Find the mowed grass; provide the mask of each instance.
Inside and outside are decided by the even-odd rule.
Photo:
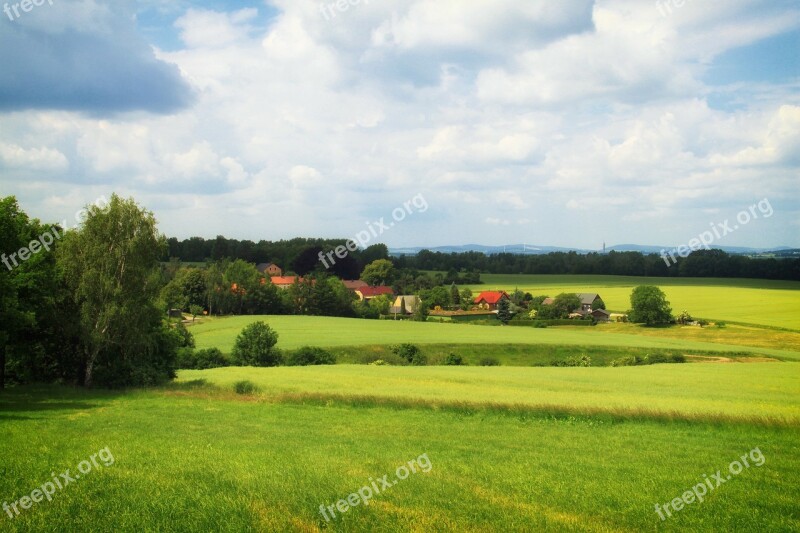
[[[3,531],[471,531],[792,531],[800,528],[800,446],[797,426],[713,418],[718,409],[752,418],[777,413],[794,417],[797,404],[797,372],[776,373],[772,368],[783,365],[712,365],[723,374],[715,375],[704,364],[623,369],[530,369],[529,375],[514,377],[521,369],[343,367],[291,369],[233,369],[180,373],[180,382],[167,388],[115,393],[58,388],[24,387],[0,393],[0,500],[12,502],[64,471],[108,445],[116,464],[93,471],[17,517],[0,516]],[[565,391],[557,400],[584,410],[584,394],[594,395],[597,404],[643,405],[667,395],[666,408],[704,415],[693,419],[663,416],[646,419],[567,415],[485,409],[431,408],[437,395],[464,402],[501,398],[512,400]],[[727,466],[758,447],[766,462],[760,467],[753,465],[663,522],[655,512],[655,503],[667,503],[720,470],[725,478]],[[331,505],[386,475],[397,482],[374,496],[368,506],[358,505],[329,523],[319,514],[319,505]],[[399,481],[396,468],[426,453],[431,469]],[[227,387],[243,377],[263,386],[263,396],[235,396]],[[299,392],[335,388],[343,398],[301,400]],[[410,399],[426,397],[416,402],[381,404],[359,396],[361,392]],[[282,390],[296,390],[295,397],[268,396]]]
[[[516,288],[534,295],[548,295],[553,297],[562,292],[599,292],[609,310],[624,312],[630,308],[630,292],[637,285],[655,285],[661,287],[668,299],[675,315],[685,309],[693,316],[714,320],[730,321],[800,330],[800,282],[764,280],[708,278],[654,278],[619,276],[585,275],[498,275],[484,274],[480,277],[485,284],[469,286],[474,291],[500,289],[512,291]]]
[[[343,318],[297,316],[237,316],[233,317],[206,319],[190,327],[198,348],[216,347],[226,353],[230,352],[238,335],[244,326],[255,321],[265,321],[279,333],[279,349],[293,349],[305,345],[329,347],[342,346],[387,345],[408,342],[418,344],[519,344],[630,347],[651,348],[657,350],[678,350],[684,352],[748,352],[787,359],[800,360],[800,352],[781,349],[706,342],[670,337],[650,337],[630,334],[603,332],[602,326],[577,328],[563,327],[542,329],[525,327],[494,327],[460,324],[404,321],[347,319]]]

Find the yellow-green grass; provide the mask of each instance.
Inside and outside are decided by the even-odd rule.
[[[410,401],[433,406],[509,408],[596,414],[603,413],[649,417],[766,420],[789,423],[800,428],[800,363],[748,363],[744,364],[674,364],[613,368],[425,367],[404,367],[348,365],[262,369],[247,367],[225,368],[202,371],[180,371],[180,381],[185,383],[200,380],[223,389],[232,389],[235,382],[247,380],[257,385],[265,398],[308,400],[345,400],[350,397],[361,401],[407,405]]]
[[[480,277],[485,284],[469,286],[474,291],[501,289],[510,291],[516,288],[537,295],[548,295],[552,297],[561,292],[598,292],[610,310],[623,312],[630,308],[630,292],[637,285],[655,285],[661,287],[676,314],[685,309],[694,316],[709,319],[779,327],[800,330],[800,282],[763,280],[707,278],[655,278],[616,276],[574,275],[497,275],[485,274]]]
[[[787,359],[800,360],[800,352],[764,347],[746,347],[722,343],[715,343],[668,337],[650,337],[628,334],[603,332],[602,327],[568,328],[491,327],[460,324],[403,321],[347,319],[341,318],[294,316],[238,316],[206,320],[191,327],[198,348],[216,347],[226,353],[230,352],[237,336],[244,326],[255,321],[265,321],[280,334],[278,348],[291,349],[306,345],[329,347],[339,346],[388,345],[406,342],[421,344],[534,344],[636,347],[671,350],[710,352],[748,352]]]
[[[181,373],[181,383],[162,389],[113,393],[50,387],[24,387],[0,393],[0,501],[14,502],[68,468],[74,476],[78,463],[107,445],[115,457],[115,465],[91,472],[14,519],[0,513],[0,531],[421,531],[797,531],[800,527],[800,450],[797,427],[757,423],[669,419],[617,419],[604,417],[516,415],[488,410],[431,409],[362,403],[267,401],[192,387],[188,380],[199,378],[225,385],[242,369]],[[754,365],[754,374],[703,376],[702,365],[685,365],[700,376],[673,376],[669,387],[660,382],[654,370],[673,371],[673,367],[622,369],[559,369],[561,379],[549,378],[548,385],[585,391],[588,381],[603,406],[602,382],[609,379],[627,395],[647,394],[644,384],[650,385],[652,399],[669,393],[677,409],[714,414],[716,408],[703,406],[719,391],[727,412],[759,414],[759,401],[787,405],[785,416],[795,411],[797,384]],[[266,387],[302,389],[308,377],[286,372],[298,370],[309,373],[341,371],[352,375],[327,375],[355,385],[369,379],[416,394],[452,383],[481,381],[474,371],[483,371],[496,395],[520,395],[505,369],[450,369],[404,385],[403,375],[386,383],[391,371],[429,371],[434,369],[344,367],[333,369],[251,369],[244,375]],[[431,471],[412,475],[375,495],[368,506],[358,505],[328,524],[319,512],[319,505],[331,505],[387,474],[392,482],[397,467],[424,453],[430,461]],[[766,462],[748,468],[663,522],[655,512],[655,503],[667,503],[731,463],[757,447]],[[633,381],[643,381],[640,389],[610,375],[643,370]],[[474,402],[468,389],[448,389],[453,398]],[[752,401],[749,407],[732,395],[733,383]]]

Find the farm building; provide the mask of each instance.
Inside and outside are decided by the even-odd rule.
[[[287,289],[292,286],[297,279],[297,282],[302,282],[304,281],[302,277],[282,276],[272,276],[270,279],[273,284],[279,289]]]
[[[415,312],[420,303],[419,297],[415,295],[399,295],[395,300],[390,309],[390,314],[396,315],[404,313],[409,316]]]
[[[474,304],[488,306],[488,309],[492,310],[496,310],[499,303],[502,299],[510,300],[509,295],[504,291],[484,291],[474,298]]]
[[[385,286],[372,287],[366,286],[368,287],[361,287],[355,290],[356,295],[363,301],[368,301],[378,296],[384,295],[390,297],[394,295],[393,291],[391,287]]]
[[[283,270],[274,263],[261,263],[256,265],[256,269],[261,273],[267,276],[283,276]]]

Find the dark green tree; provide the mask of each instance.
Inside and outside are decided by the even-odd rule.
[[[653,326],[663,324],[668,324],[671,320],[671,309],[664,293],[659,287],[653,286],[639,286],[633,289],[630,298],[632,308],[628,313],[629,321],[636,323],[643,323],[647,326]]]
[[[498,319],[505,325],[511,320],[512,316],[510,310],[510,303],[508,299],[502,298],[498,303]]]
[[[273,330],[264,321],[258,321],[245,326],[236,339],[232,352],[232,356],[237,365],[244,366],[273,367],[281,364],[281,354],[275,347],[278,341],[278,333]]]

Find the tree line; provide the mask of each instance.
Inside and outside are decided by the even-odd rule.
[[[411,268],[426,271],[466,270],[494,274],[574,274],[615,275],[653,277],[699,277],[744,278],[783,280],[800,280],[800,259],[765,259],[729,254],[720,250],[697,250],[684,258],[678,255],[676,264],[669,266],[659,254],[643,254],[639,252],[617,252],[580,254],[576,252],[556,252],[539,255],[519,255],[508,253],[486,255],[480,252],[445,253],[423,250],[414,256],[407,255],[393,259],[397,268]]]

